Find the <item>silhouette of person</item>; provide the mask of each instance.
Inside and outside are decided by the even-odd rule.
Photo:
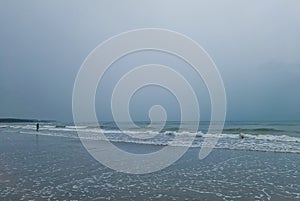
[[[37,123],[36,126],[36,131],[39,131],[39,123]]]

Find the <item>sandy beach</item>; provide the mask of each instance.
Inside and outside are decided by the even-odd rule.
[[[215,149],[205,160],[197,160],[199,148],[192,148],[177,162],[164,170],[144,175],[134,175],[119,173],[102,165],[91,157],[81,144],[79,139],[63,137],[24,134],[0,131],[0,200],[298,200],[300,196],[300,183],[299,176],[300,154],[247,151],[241,151],[221,149]],[[121,148],[128,151],[147,152],[158,148],[153,145],[141,145],[130,143],[116,143]]]

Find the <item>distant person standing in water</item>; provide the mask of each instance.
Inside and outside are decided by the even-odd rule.
[[[36,126],[36,131],[39,131],[39,123],[37,123]]]

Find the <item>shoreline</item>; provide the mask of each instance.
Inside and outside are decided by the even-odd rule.
[[[0,199],[7,199],[18,200],[22,199],[29,200],[49,199],[56,200],[91,200],[100,198],[104,200],[122,200],[126,199],[137,200],[181,200],[185,199],[218,200],[228,199],[233,200],[267,200],[271,195],[271,200],[298,200],[300,196],[300,190],[299,173],[300,159],[298,154],[228,150],[214,149],[210,155],[202,160],[198,159],[199,148],[190,148],[183,157],[170,166],[160,171],[142,175],[133,175],[117,172],[106,167],[95,160],[84,148],[79,139],[73,138],[56,138],[40,135],[22,135],[13,132],[0,134],[0,183]],[[118,147],[134,152],[145,153],[153,151],[157,146],[136,145],[127,143],[118,143]]]
[[[145,146],[164,147],[169,146],[169,145],[161,143],[156,143],[151,144],[147,142],[143,142],[125,141],[112,140],[94,139],[84,138],[82,139],[89,140],[108,141],[109,141],[114,144],[118,144],[120,145],[124,144],[125,145],[127,144],[132,145]],[[283,153],[291,154],[295,154],[299,155],[300,153],[300,152],[291,151],[287,150],[282,151],[278,150],[265,150],[251,149],[247,149],[239,148],[241,149],[236,148],[218,147],[214,147],[213,149],[227,150],[238,151],[244,151],[257,152],[276,153],[280,154],[279,153],[285,154]],[[76,136],[71,136],[57,135],[42,133],[41,131],[37,132],[35,131],[27,132],[21,131],[20,133],[16,133],[14,132],[12,133],[23,135],[21,134],[30,135],[35,135],[53,137],[70,138],[76,139],[80,139],[80,137]],[[193,146],[193,145],[188,148],[190,149],[199,149],[200,151],[201,146]],[[172,146],[176,147],[180,147],[182,146],[173,145]],[[9,132],[8,131],[5,131],[5,132]],[[10,132],[12,132],[13,131],[9,131]],[[0,131],[1,133],[1,128]]]

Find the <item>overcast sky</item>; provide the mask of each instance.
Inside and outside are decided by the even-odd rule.
[[[72,91],[77,72],[85,58],[97,45],[110,37],[125,31],[140,28],[165,28],[185,34],[200,44],[210,55],[218,67],[225,85],[227,97],[227,120],[279,121],[300,120],[300,0],[258,0],[246,1],[238,0],[176,1],[172,0],[130,1],[84,1],[68,0],[34,1],[0,0],[0,117],[51,119],[63,121],[72,121]],[[180,60],[169,55],[152,52],[141,52],[117,62],[99,87],[96,102],[97,110],[103,120],[111,120],[109,96],[114,85],[123,71],[117,66],[127,66],[126,70],[138,64],[157,63],[167,64],[180,71],[185,65]],[[147,119],[147,111],[151,105],[161,102],[168,110],[169,120],[177,120],[179,115],[178,104],[172,95],[158,88],[152,87],[141,90],[133,97],[131,107],[133,117],[137,119]],[[209,119],[210,107],[204,84],[191,72],[183,70],[184,74],[193,86],[200,101],[201,114],[202,120]]]

